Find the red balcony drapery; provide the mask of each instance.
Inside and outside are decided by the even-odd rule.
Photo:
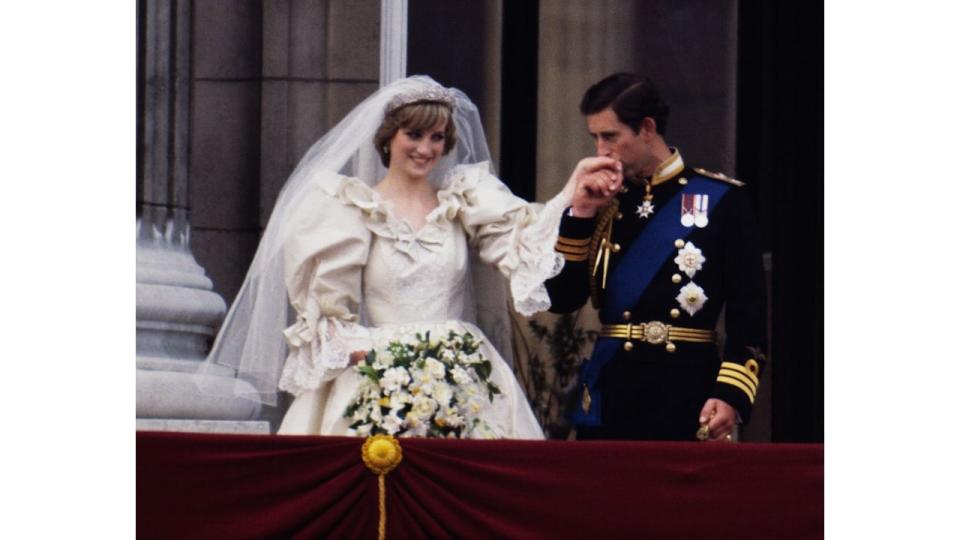
[[[403,462],[387,476],[387,538],[739,538],[820,538],[823,530],[823,445],[640,442],[480,441],[401,439]],[[192,434],[139,432],[137,436],[137,530],[139,538],[215,539],[252,538],[377,538],[377,478],[361,461],[362,438]]]

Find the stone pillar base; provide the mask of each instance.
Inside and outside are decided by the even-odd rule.
[[[197,378],[202,377],[190,373],[137,369],[137,390],[136,411],[138,419],[187,419],[220,420],[252,420],[258,418],[261,408],[260,403],[233,397],[233,385],[246,385],[252,394],[255,390],[246,382],[231,378],[210,376],[205,377],[203,392],[197,385]]]
[[[164,419],[137,419],[136,430],[141,431],[162,431],[208,433],[264,434],[270,434],[270,427],[267,421],[226,421],[204,420]]]

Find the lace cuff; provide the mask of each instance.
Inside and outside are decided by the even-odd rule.
[[[289,348],[289,352],[277,387],[296,396],[315,390],[324,382],[334,379],[348,367],[350,353],[360,350],[368,350],[372,348],[372,340],[368,329],[356,323],[346,321],[333,317],[306,318],[301,315],[295,324],[287,328],[283,333]]]
[[[520,233],[519,244],[516,249],[517,265],[510,279],[510,287],[516,311],[526,317],[548,309],[551,304],[545,285],[545,281],[559,274],[564,266],[564,258],[553,249],[558,237],[560,221],[568,204],[566,193],[561,193],[546,203],[537,215]]]
[[[495,264],[500,271],[509,278],[515,309],[525,317],[550,308],[550,301],[544,283],[562,271],[564,258],[554,250],[562,216],[572,199],[572,187],[568,186],[545,205],[531,204],[517,197],[491,173],[487,162],[455,168],[449,175],[447,187],[437,193],[449,220],[459,215],[471,238],[479,238],[480,256],[488,263]]]

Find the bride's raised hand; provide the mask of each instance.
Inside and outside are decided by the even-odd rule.
[[[606,205],[619,191],[623,182],[622,166],[619,161],[608,157],[597,156],[585,158],[580,160],[571,175],[565,190],[572,190],[572,199],[573,215],[577,217],[594,217],[598,209]]]
[[[358,364],[361,360],[365,359],[369,352],[370,351],[366,351],[361,350],[359,351],[355,351],[350,354],[349,364],[352,366]]]

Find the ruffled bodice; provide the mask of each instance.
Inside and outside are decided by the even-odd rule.
[[[453,197],[438,194],[439,206],[428,214],[425,225],[416,231],[394,212],[392,203],[381,198],[378,193],[353,179],[347,179],[340,192],[349,201],[364,209],[364,224],[371,234],[368,263],[362,271],[362,291],[363,305],[366,321],[375,326],[423,321],[439,321],[463,318],[465,286],[467,277],[468,249],[466,234],[456,221],[457,203]]]
[[[324,182],[304,200],[302,216],[290,224],[297,232],[285,248],[286,282],[290,300],[297,313],[297,321],[285,331],[289,352],[279,387],[297,395],[339,375],[347,365],[350,351],[371,349],[376,327],[463,319],[471,245],[483,261],[493,265],[509,279],[516,310],[527,315],[550,307],[543,282],[559,272],[564,261],[554,251],[560,217],[568,202],[562,195],[544,205],[530,204],[514,196],[483,164],[458,167],[449,173],[437,195],[439,206],[428,214],[425,225],[416,231],[392,210],[392,204],[360,180],[344,177],[335,182]]]

